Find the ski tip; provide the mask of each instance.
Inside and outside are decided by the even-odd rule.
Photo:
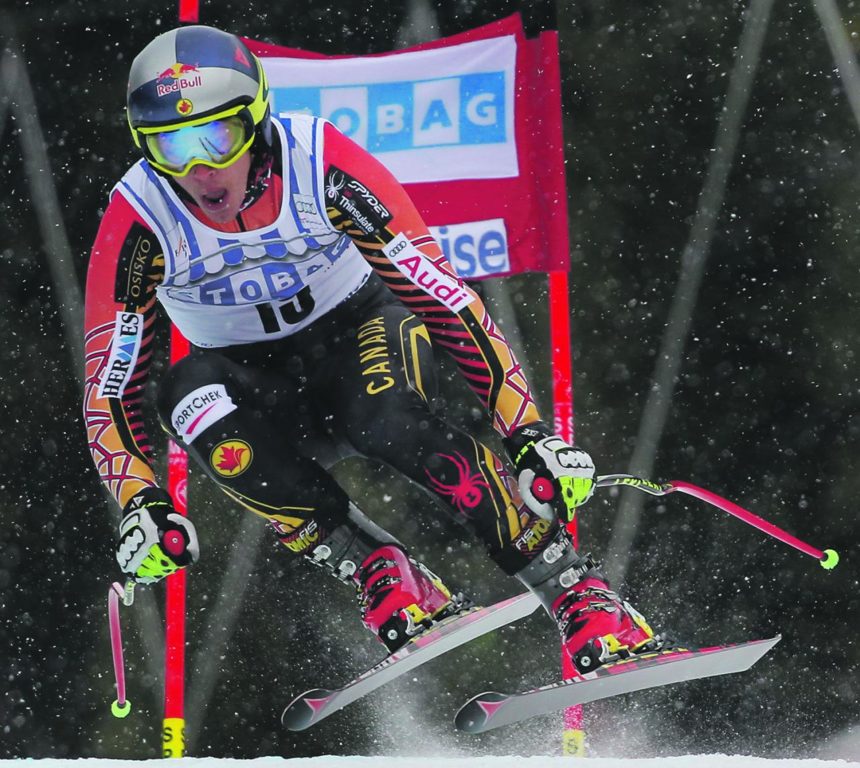
[[[455,726],[458,730],[470,733],[479,733],[490,729],[489,723],[491,716],[509,697],[508,695],[491,691],[476,695],[460,708],[455,717]]]
[[[284,710],[281,716],[281,724],[290,731],[298,731],[306,729],[318,721],[327,699],[333,692],[325,689],[312,689],[296,697]]]
[[[773,637],[760,640],[758,643],[763,646],[763,651],[762,656],[782,640],[782,635],[781,633],[773,636]]]
[[[754,640],[724,646],[719,649],[733,656],[736,660],[735,664],[719,674],[731,674],[748,670],[765,656],[782,638],[781,633],[772,637]]]

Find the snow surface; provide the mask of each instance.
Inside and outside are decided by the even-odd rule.
[[[574,766],[578,768],[860,768],[860,763],[841,760],[795,759],[771,759],[743,756],[709,755],[691,755],[674,757],[631,759],[597,758],[492,756],[455,758],[445,757],[343,757],[329,756],[292,759],[273,757],[244,760],[204,758],[185,758],[181,760],[147,760],[143,761],[96,759],[78,760],[56,759],[32,760],[0,760],[0,768],[21,768],[32,765],[38,768],[206,768],[213,766],[220,768],[570,768]]]

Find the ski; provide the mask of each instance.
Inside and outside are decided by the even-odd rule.
[[[778,635],[772,638],[728,645],[694,649],[674,648],[633,657],[609,663],[576,679],[513,694],[486,692],[472,698],[457,712],[454,725],[460,730],[471,733],[479,733],[567,707],[613,696],[690,680],[739,672],[747,670],[768,652],[782,637]]]
[[[524,593],[489,606],[472,608],[465,613],[450,617],[409,641],[406,645],[340,688],[334,689],[312,689],[296,697],[285,709],[281,717],[282,724],[291,731],[304,730],[374,690],[432,659],[491,631],[518,620],[532,613],[540,604],[538,598],[531,593]]]

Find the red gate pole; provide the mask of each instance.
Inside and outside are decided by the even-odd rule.
[[[551,271],[549,275],[549,302],[550,334],[553,380],[554,427],[556,434],[569,443],[574,444],[574,417],[569,290],[568,273],[564,271]],[[568,707],[564,712],[564,720],[562,750],[564,755],[582,757],[585,753],[585,737],[582,705]],[[562,672],[565,680],[575,675],[575,670],[566,655],[562,653]],[[574,547],[578,544],[575,520],[567,527],[573,538]]]
[[[185,661],[186,585],[186,570],[182,569],[167,577],[166,585],[165,632],[165,696],[163,730],[163,756],[167,758],[180,758],[184,756],[184,731],[185,727],[184,704]],[[173,499],[176,511],[187,516],[188,455],[172,438],[168,444],[168,491]],[[187,355],[190,345],[175,326],[171,326],[170,349],[170,361],[171,365]]]
[[[182,569],[166,578],[165,633],[165,695],[162,738],[163,742],[163,757],[168,758],[183,758],[185,750],[185,724],[184,701],[185,679],[186,571]],[[168,491],[173,499],[176,511],[187,516],[188,454],[172,439],[168,442]],[[171,325],[169,361],[171,365],[189,354],[190,344],[175,327]],[[180,23],[196,23],[199,19],[199,0],[179,0],[178,17]]]

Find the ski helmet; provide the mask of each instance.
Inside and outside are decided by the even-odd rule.
[[[127,102],[128,121],[134,141],[151,165],[160,171],[176,176],[184,176],[197,163],[218,168],[229,166],[261,136],[269,145],[271,138],[270,115],[267,81],[261,63],[237,36],[209,27],[196,25],[177,28],[155,38],[137,55],[130,68]]]

